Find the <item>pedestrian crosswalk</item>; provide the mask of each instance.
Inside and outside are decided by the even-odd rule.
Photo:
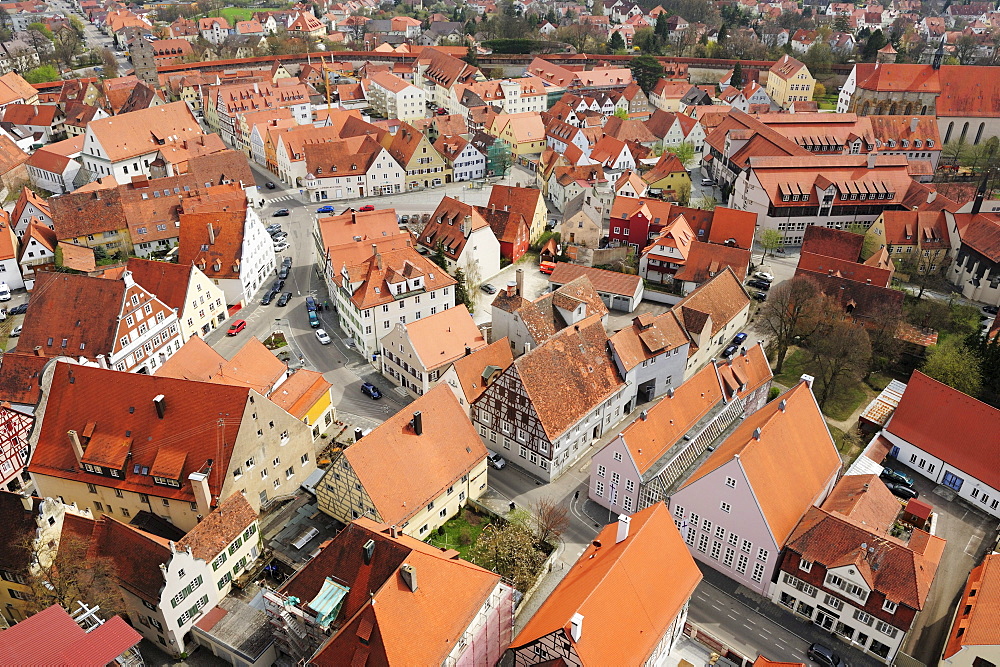
[[[293,195],[285,195],[287,196],[278,197],[266,200],[267,203],[270,204],[286,201],[293,199]]]

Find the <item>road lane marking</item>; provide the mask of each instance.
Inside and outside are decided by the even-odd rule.
[[[972,535],[964,551],[967,555],[971,556],[975,556],[976,552],[978,549],[979,545],[982,541],[982,535]],[[972,546],[975,541],[975,547]],[[970,553],[970,548],[972,549]]]

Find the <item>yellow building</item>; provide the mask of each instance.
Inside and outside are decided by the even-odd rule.
[[[314,439],[330,426],[337,417],[331,394],[332,384],[325,380],[320,372],[303,369],[298,369],[269,395],[271,400],[293,416],[311,427]]]
[[[689,196],[692,188],[690,175],[678,158],[673,153],[665,152],[654,167],[641,178],[652,192],[659,189],[660,193],[653,192],[653,194],[661,194],[667,201],[678,201],[680,195],[685,189]]]
[[[382,145],[390,154],[393,159],[405,169],[405,177],[406,191],[421,187],[435,187],[451,182],[453,171],[446,161],[434,147],[426,136],[407,123],[402,123],[395,135],[385,134],[382,139]]]
[[[922,274],[938,274],[948,265],[951,246],[947,221],[944,211],[886,211],[877,218],[868,230],[867,235],[873,242],[874,247],[884,247],[898,270],[908,276],[913,270]]]
[[[341,453],[330,465],[317,488],[318,508],[345,524],[362,517],[394,526],[405,534],[422,539],[459,512],[468,499],[478,499],[487,486],[487,451],[450,387],[439,384]]]
[[[772,66],[769,71],[766,84],[766,92],[774,103],[783,109],[787,109],[795,102],[812,101],[814,91],[815,81],[805,64],[786,54]]]
[[[490,134],[502,140],[509,145],[513,154],[517,156],[539,154],[546,148],[545,130],[540,114],[532,112],[510,114],[498,114],[491,125]]]
[[[504,186],[499,184],[493,186],[487,208],[514,211],[521,214],[528,223],[530,234],[530,240],[533,244],[544,233],[548,218],[548,211],[541,191],[537,188]]]

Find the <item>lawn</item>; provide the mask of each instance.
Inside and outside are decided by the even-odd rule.
[[[856,438],[850,436],[840,429],[829,424],[827,424],[842,460],[845,467],[849,467],[860,454],[863,448]]]
[[[830,397],[823,409],[825,415],[835,420],[841,421],[845,420],[864,402],[869,399],[864,384],[860,383],[844,386]],[[775,382],[787,387],[793,387],[798,381],[802,374],[816,375],[811,372],[809,361],[809,353],[805,350],[798,348],[792,348],[786,356],[782,372],[774,377]]]
[[[235,23],[238,21],[250,20],[254,13],[254,9],[233,7],[226,7],[220,10],[210,12],[211,17],[220,15],[225,18],[231,26],[235,27]]]
[[[457,550],[462,558],[468,560],[469,552],[483,530],[489,523],[489,518],[478,514],[467,508],[463,508],[461,512],[452,518],[443,525],[444,533],[440,535],[436,530],[426,541],[436,547]]]

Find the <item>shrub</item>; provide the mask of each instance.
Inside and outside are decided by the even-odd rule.
[[[768,402],[772,401],[780,395],[781,391],[779,387],[772,386],[769,391],[768,396]]]

